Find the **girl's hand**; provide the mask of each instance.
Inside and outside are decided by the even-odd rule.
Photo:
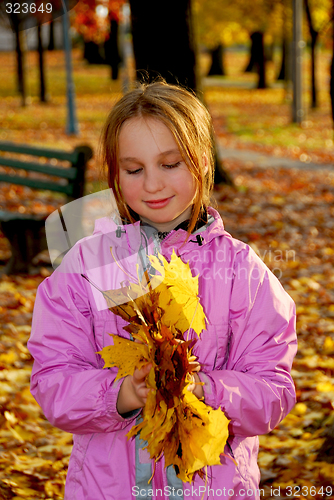
[[[137,409],[144,407],[150,390],[146,385],[146,381],[145,380],[153,364],[149,364],[140,369],[135,369],[133,376],[128,376],[124,378],[119,392],[116,406],[119,414],[124,414]]]
[[[191,392],[199,399],[203,399],[204,397],[204,393],[202,383],[197,373],[196,372],[191,375],[192,380],[190,384],[190,385],[186,388]]]

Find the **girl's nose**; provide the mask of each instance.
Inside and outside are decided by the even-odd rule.
[[[151,192],[153,193],[162,190],[164,186],[164,184],[162,176],[158,169],[148,169],[145,171],[144,178],[144,188],[147,192]]]

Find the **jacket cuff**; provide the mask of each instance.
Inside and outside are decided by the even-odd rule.
[[[204,401],[206,405],[210,406],[214,409],[216,409],[216,401],[215,386],[209,375],[201,371],[201,372],[198,373],[200,380],[205,384],[201,387],[203,387],[204,395]]]

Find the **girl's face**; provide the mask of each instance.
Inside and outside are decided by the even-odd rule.
[[[195,180],[192,175],[182,157],[172,133],[165,124],[157,119],[136,117],[128,120],[122,125],[119,137],[119,182],[125,201],[132,210],[161,231],[170,230],[170,222],[180,216],[183,212],[187,211],[187,219],[191,214],[191,207],[194,201],[196,190]]]

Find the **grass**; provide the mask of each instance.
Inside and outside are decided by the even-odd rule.
[[[331,55],[327,52],[320,53],[317,77],[319,106],[315,109],[310,109],[310,58],[306,52],[304,62],[303,101],[306,114],[302,125],[292,124],[292,92],[291,87],[275,80],[275,76],[278,72],[279,60],[277,54],[273,62],[267,63],[267,72],[268,88],[264,90],[255,89],[257,76],[253,74],[244,75],[243,70],[247,61],[247,54],[242,52],[227,52],[226,64],[229,77],[206,79],[205,97],[215,121],[217,133],[228,145],[232,139],[240,147],[255,147],[281,148],[282,154],[288,155],[292,152],[312,155],[319,161],[328,161],[334,159],[333,136],[333,129],[329,91],[329,68]],[[240,83],[241,78],[244,86],[235,87],[236,82]],[[225,82],[222,86],[219,81]]]

